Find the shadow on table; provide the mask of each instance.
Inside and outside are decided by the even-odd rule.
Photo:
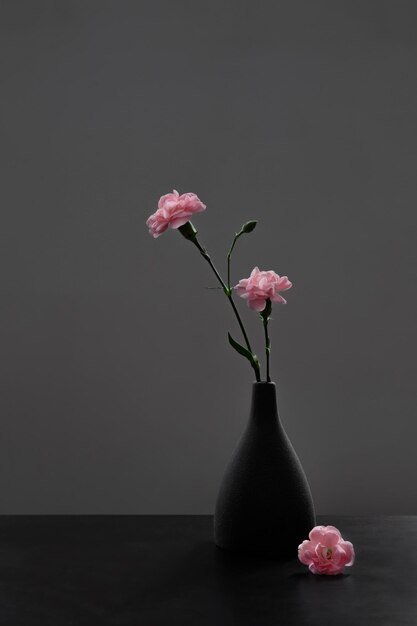
[[[200,624],[229,622],[239,624],[256,624],[262,618],[264,624],[304,624],[310,611],[320,611],[329,603],[329,592],[332,596],[331,602],[347,602],[346,593],[350,584],[348,575],[326,577],[313,575],[303,570],[303,566],[295,559],[284,561],[269,560],[235,554],[221,550],[210,541],[194,543],[193,548],[180,550],[177,554],[159,555],[158,561],[141,589],[141,599],[149,609],[155,611],[155,603],[159,603],[161,613],[168,609],[174,614],[188,615]]]

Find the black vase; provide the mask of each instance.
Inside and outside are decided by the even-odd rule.
[[[253,383],[252,405],[248,424],[226,469],[217,498],[214,521],[214,540],[218,547],[235,552],[274,558],[297,558],[297,547],[315,525],[314,507],[309,486],[301,464],[285,432],[278,416],[275,383]]]

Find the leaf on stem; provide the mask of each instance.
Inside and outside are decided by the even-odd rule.
[[[233,339],[229,332],[228,335],[228,339],[230,344],[238,353],[247,358],[255,369],[260,366],[257,357],[248,350],[243,346]]]

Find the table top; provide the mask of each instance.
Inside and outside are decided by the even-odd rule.
[[[361,626],[417,626],[417,516],[382,517],[321,516],[318,523],[337,525],[345,538],[352,541],[356,550],[356,564],[340,576],[314,576],[295,559],[285,563],[238,556],[217,549],[212,542],[212,516],[2,516],[0,520],[0,624],[7,626],[108,626],[169,626],[177,624],[183,626],[292,626]]]

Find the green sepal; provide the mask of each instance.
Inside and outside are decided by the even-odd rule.
[[[272,310],[272,303],[269,297],[266,302],[265,308],[260,312],[260,316],[264,323],[267,323],[270,318],[270,317]]]
[[[187,221],[187,222],[178,228],[179,232],[188,240],[192,240],[196,239],[197,231],[193,225],[190,221]]]

